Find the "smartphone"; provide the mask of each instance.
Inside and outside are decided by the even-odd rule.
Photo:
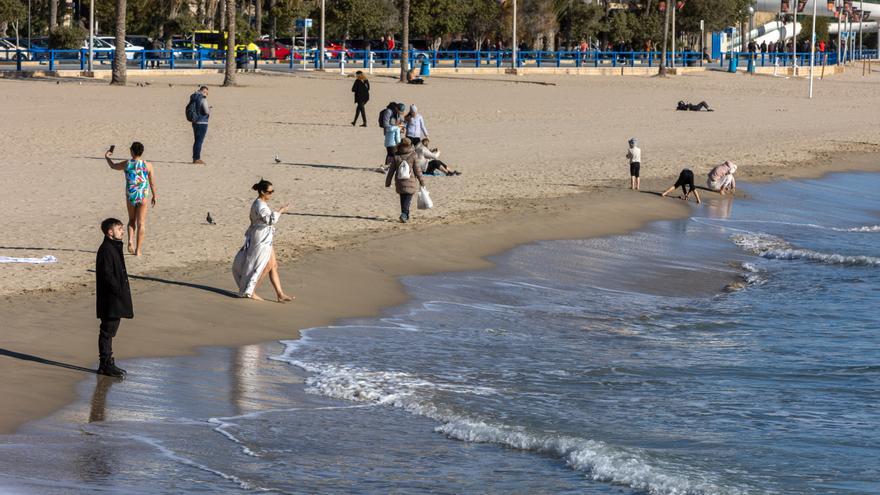
[[[113,153],[115,149],[115,145],[111,145],[109,149],[109,153]]]

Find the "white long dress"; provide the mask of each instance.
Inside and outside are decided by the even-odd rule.
[[[256,199],[251,206],[250,215],[251,226],[246,231],[244,244],[235,256],[233,267],[233,276],[239,289],[239,294],[243,297],[250,297],[253,293],[259,279],[271,257],[275,229],[275,225],[280,217],[280,213],[272,211],[266,202],[260,199]]]

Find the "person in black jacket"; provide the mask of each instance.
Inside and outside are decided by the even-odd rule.
[[[357,105],[356,113],[351,125],[355,126],[359,114],[362,119],[362,123],[361,127],[367,127],[365,109],[365,105],[369,100],[370,83],[362,71],[357,71],[356,74],[357,77],[353,85],[351,90],[354,94],[354,101]]]
[[[121,318],[133,319],[133,309],[129,283],[123,256],[123,243],[124,227],[120,220],[113,218],[107,218],[100,224],[105,237],[98,250],[96,260],[96,315],[101,321],[98,342],[100,363],[98,373],[103,375],[122,377],[126,372],[115,365],[112,350],[112,340],[116,335]]]

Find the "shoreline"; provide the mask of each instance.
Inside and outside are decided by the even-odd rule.
[[[233,284],[229,270],[230,261],[132,276],[136,318],[122,323],[115,345],[118,358],[167,357],[193,354],[203,347],[230,347],[298,337],[301,329],[327,325],[344,318],[370,316],[409,300],[399,280],[403,276],[482,269],[493,266],[487,258],[519,245],[545,240],[601,237],[634,231],[651,222],[689,216],[689,205],[658,196],[669,180],[645,179],[642,194],[601,185],[585,185],[579,193],[545,200],[523,199],[507,211],[489,210],[460,219],[455,223],[419,222],[395,231],[379,229],[348,236],[332,248],[312,248],[294,259],[281,256],[282,276],[290,293],[298,297],[292,304],[257,303],[232,297]],[[91,367],[96,360],[97,321],[94,317],[92,287],[78,290],[13,295],[0,299],[0,307],[12,332],[3,346],[0,369],[7,378],[0,386],[0,392],[11,405],[0,419],[0,433],[12,433],[24,424],[46,416],[76,399],[75,385],[84,378],[84,372],[39,362],[47,359],[72,366]],[[820,177],[830,172],[879,171],[877,153],[852,152],[830,161],[820,153],[812,160],[780,167],[751,167],[739,180],[756,182]],[[703,200],[719,198],[709,192]],[[741,188],[736,197],[745,196]]]

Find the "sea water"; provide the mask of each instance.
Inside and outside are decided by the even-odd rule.
[[[126,382],[90,379],[80,387],[85,400],[0,441],[0,490],[27,493],[241,493],[457,493],[880,494],[880,175],[849,172],[818,179],[747,185],[747,199],[710,199],[687,219],[658,222],[631,234],[597,239],[542,242],[521,246],[496,257],[491,270],[404,278],[411,301],[376,318],[355,319],[305,331],[302,339],[233,349],[206,349],[198,357],[131,361]]]

